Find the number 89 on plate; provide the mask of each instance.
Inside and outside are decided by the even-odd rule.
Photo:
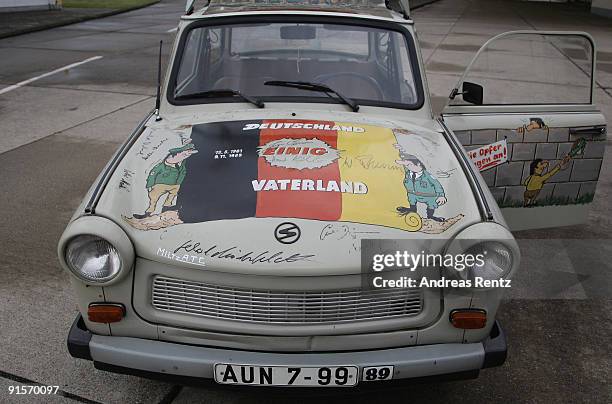
[[[364,367],[362,370],[362,375],[361,380],[365,382],[372,381],[379,381],[390,380],[393,378],[393,374],[394,366],[377,366],[375,367]]]

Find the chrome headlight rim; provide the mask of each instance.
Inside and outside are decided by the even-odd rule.
[[[118,249],[109,241],[102,237],[92,234],[83,233],[74,236],[67,241],[64,250],[64,258],[68,267],[75,276],[88,283],[97,284],[107,283],[111,281],[119,275],[123,269],[121,257]],[[74,262],[69,257],[71,247],[73,243],[79,242],[80,240],[83,244],[79,246],[75,246],[75,248],[85,248],[86,244],[97,241],[108,244],[109,249],[108,253],[112,260],[111,265],[116,266],[109,275],[98,278],[87,276],[82,267],[78,268]]]
[[[88,285],[95,286],[107,286],[118,282],[131,272],[135,258],[133,243],[122,228],[115,222],[105,217],[93,215],[88,215],[79,217],[70,223],[60,238],[57,251],[61,265],[68,273],[79,281]],[[77,237],[86,235],[100,238],[106,241],[117,250],[120,262],[120,269],[116,275],[102,281],[93,280],[82,276],[70,266],[66,258],[67,247],[72,240]]]
[[[465,254],[472,249],[484,244],[491,243],[497,243],[503,246],[510,254],[510,262],[509,269],[496,279],[511,279],[520,264],[520,251],[517,243],[511,232],[503,226],[494,222],[482,222],[470,226],[464,229],[454,236],[448,243],[445,249],[445,254]],[[444,268],[445,273],[458,280],[473,280],[474,276],[468,276],[468,272],[473,270],[470,268],[463,271],[459,271],[454,268]],[[497,287],[477,287],[474,285],[468,290],[477,291],[483,291],[497,289]]]

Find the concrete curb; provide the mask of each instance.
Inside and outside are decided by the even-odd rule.
[[[9,33],[0,34],[0,39],[11,37],[58,27],[100,18],[111,16],[147,7],[160,2],[162,0],[151,0],[153,1],[140,5],[123,9],[117,9],[108,11],[93,15],[75,17],[73,20],[57,21],[55,22],[51,21],[48,23],[33,27],[30,27],[13,31]]]

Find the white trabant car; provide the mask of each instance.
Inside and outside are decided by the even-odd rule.
[[[423,55],[406,1],[338,0],[212,1],[198,10],[190,0],[180,21],[168,69],[156,106],[114,155],[82,202],[61,238],[58,249],[61,264],[69,273],[81,311],[70,331],[67,345],[73,357],[92,360],[96,368],[145,376],[246,385],[340,387],[382,385],[408,379],[475,377],[481,369],[502,364],[506,357],[506,339],[495,315],[506,285],[519,265],[520,252],[510,230],[581,223],[594,196],[605,145],[605,119],[592,103],[594,41],[585,33],[518,31],[502,34],[485,44],[456,85],[440,117],[434,114],[425,73]],[[487,252],[481,265],[468,264],[461,270],[443,265],[427,272],[430,280],[456,279],[439,287],[393,283],[381,288],[364,286],[364,250],[386,241],[411,246],[411,250],[435,253]],[[432,70],[429,85],[453,84],[457,77]]]

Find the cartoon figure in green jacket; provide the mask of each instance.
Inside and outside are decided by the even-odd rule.
[[[416,212],[417,208],[417,203],[424,203],[427,207],[427,218],[438,222],[442,222],[446,219],[434,216],[434,212],[439,206],[444,205],[447,201],[443,187],[438,180],[427,171],[424,165],[416,156],[400,151],[400,160],[396,160],[396,163],[404,167],[405,173],[404,185],[406,189],[410,207],[397,206],[397,210],[400,215],[405,215],[411,212]]]
[[[154,214],[159,200],[166,194],[162,209],[162,213],[174,209],[176,197],[186,174],[186,159],[197,151],[192,143],[188,143],[181,147],[170,149],[168,154],[163,161],[155,165],[150,171],[147,178],[146,187],[148,191],[149,205],[144,214],[133,214],[133,218],[140,219],[148,217]]]

